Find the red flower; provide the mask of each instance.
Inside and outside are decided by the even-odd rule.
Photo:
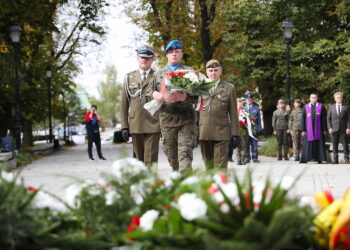
[[[167,75],[171,77],[175,77],[175,73],[173,72],[171,72]]]
[[[212,195],[216,193],[219,189],[215,186],[211,185],[213,186],[210,186],[207,190],[208,193]]]
[[[242,121],[240,121],[240,127],[244,127],[245,125],[246,124]]]
[[[29,191],[37,192],[38,190],[38,189],[32,186],[27,186],[25,189]]]
[[[170,206],[168,205],[164,205],[163,208],[165,210],[170,210]]]
[[[181,71],[176,74],[180,77],[183,77],[185,75],[184,72]]]
[[[140,226],[140,217],[136,216],[134,216],[133,215],[132,220],[128,226],[128,232],[133,232],[136,228]]]

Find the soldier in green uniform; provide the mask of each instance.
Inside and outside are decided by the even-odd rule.
[[[289,132],[292,136],[293,144],[293,151],[295,159],[295,161],[299,161],[300,159],[301,136],[301,121],[302,117],[301,100],[297,98],[294,102],[294,108],[291,112],[289,119],[289,124],[288,126]]]
[[[283,149],[283,154],[284,160],[289,160],[288,155],[287,137],[288,125],[289,117],[289,113],[286,109],[285,101],[280,99],[278,102],[278,108],[273,114],[272,120],[273,132],[276,137],[278,145],[278,160],[282,160],[282,147]]]
[[[173,40],[166,46],[165,53],[168,63],[166,66],[155,72],[152,82],[153,94],[153,98],[159,103],[163,103],[158,112],[164,151],[173,170],[182,172],[192,170],[193,150],[197,144],[197,138],[198,130],[196,124],[196,116],[194,106],[198,101],[198,97],[188,95],[184,91],[183,93],[175,92],[169,92],[168,96],[163,96],[161,92],[161,83],[164,77],[172,71],[191,70],[193,69],[180,63],[183,56],[183,45],[177,40]],[[179,101],[171,102],[166,101],[168,97],[171,99],[176,99]]]
[[[228,160],[228,143],[231,138],[229,127],[231,130],[234,146],[238,146],[240,140],[239,133],[239,126],[237,110],[237,103],[234,86],[230,83],[221,80],[222,66],[218,60],[212,59],[206,63],[206,72],[208,77],[211,81],[216,82],[215,86],[210,90],[208,96],[203,96],[204,100],[203,110],[199,112],[199,139],[202,156],[207,169],[216,168],[227,168]]]
[[[120,114],[121,118],[122,134],[125,141],[129,140],[130,132],[132,137],[133,149],[137,159],[148,165],[158,162],[158,158],[160,135],[160,128],[158,118],[151,116],[143,107],[143,105],[152,100],[152,89],[149,84],[154,75],[154,71],[151,67],[154,60],[154,53],[153,49],[147,46],[143,46],[137,50],[138,69],[129,73],[125,77],[123,87],[121,94],[121,107]]]
[[[248,132],[244,132],[240,131],[240,144],[239,146],[235,148],[235,154],[236,164],[239,165],[245,165],[246,163],[245,161],[246,149],[248,138],[249,137]],[[244,107],[244,98],[238,98],[237,101],[238,116],[242,115],[240,114],[244,112],[245,112]]]

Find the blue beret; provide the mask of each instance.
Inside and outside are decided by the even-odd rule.
[[[164,52],[166,54],[169,50],[182,49],[183,49],[183,46],[181,42],[177,40],[172,40],[174,41],[169,42]]]
[[[253,93],[248,91],[244,93],[244,98],[247,99],[253,99]]]

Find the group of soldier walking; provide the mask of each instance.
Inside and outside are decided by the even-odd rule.
[[[203,109],[198,112],[193,107],[198,103],[199,97],[183,92],[167,90],[162,82],[165,76],[172,72],[194,70],[190,67],[181,64],[183,53],[183,47],[180,41],[174,39],[166,47],[164,52],[167,59],[167,65],[155,72],[151,68],[154,58],[154,51],[148,45],[136,50],[137,54],[138,69],[127,74],[124,80],[123,89],[121,96],[121,117],[122,135],[125,141],[132,135],[133,148],[136,158],[148,165],[157,163],[159,143],[161,137],[165,154],[173,171],[187,171],[192,169],[193,151],[199,142],[203,158],[207,168],[221,167],[226,169],[228,162],[228,141],[236,147],[240,144],[237,108],[235,90],[233,85],[221,80],[222,67],[219,61],[214,59],[206,62],[206,71],[208,78],[216,84],[209,92],[207,96],[203,96]],[[153,116],[142,107],[153,99],[162,106]]]
[[[123,139],[127,141],[131,135],[135,157],[147,165],[157,164],[160,138],[162,140],[164,151],[173,170],[182,172],[192,170],[193,150],[199,143],[203,159],[207,169],[216,168],[227,168],[228,162],[232,160],[232,149],[236,148],[236,155],[237,164],[245,164],[251,160],[258,162],[257,136],[262,130],[261,126],[259,105],[254,102],[252,93],[247,92],[244,99],[236,99],[236,95],[234,85],[221,79],[222,71],[222,66],[218,60],[212,59],[206,63],[206,75],[215,84],[206,96],[202,96],[204,102],[202,109],[197,112],[194,107],[198,103],[199,97],[183,92],[167,90],[162,82],[165,76],[172,72],[194,70],[190,67],[181,64],[183,53],[183,46],[179,40],[173,40],[166,47],[164,53],[167,59],[167,65],[155,72],[151,67],[154,60],[154,50],[146,45],[136,50],[137,54],[138,68],[125,75],[121,97],[121,109],[120,113]],[[278,141],[279,160],[282,160],[282,151],[285,160],[288,160],[286,144],[287,133],[293,136],[295,160],[309,161],[309,156],[301,160],[299,155],[302,133],[303,131],[309,133],[303,126],[303,113],[300,100],[295,100],[295,109],[290,113],[286,111],[284,103],[281,99],[278,103],[278,110],[273,113],[273,129]],[[252,136],[248,136],[240,131],[239,117],[240,110],[244,110],[254,117],[257,128]],[[152,116],[143,106],[153,100],[161,105],[159,110]],[[317,114],[313,115],[311,123],[320,127],[318,118],[320,111],[317,107]],[[319,128],[317,128],[315,139],[319,139]],[[307,148],[311,152],[318,145]],[[312,116],[309,112],[305,117]],[[348,108],[344,106],[344,110]]]

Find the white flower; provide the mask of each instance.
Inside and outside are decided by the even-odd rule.
[[[220,210],[224,213],[228,213],[230,211],[230,207],[225,203],[221,205]]]
[[[168,187],[172,186],[173,182],[173,180],[175,180],[181,177],[181,174],[178,172],[172,172],[169,177],[169,178],[165,180],[164,184],[167,188]]]
[[[118,160],[113,163],[112,168],[112,173],[117,179],[119,181],[124,183],[125,182],[127,177],[133,176],[137,176],[143,172],[147,172],[147,168],[144,163],[134,158],[126,158],[124,159]]]
[[[288,176],[284,176],[281,181],[281,185],[280,185],[282,189],[289,190],[292,186],[294,184],[295,180],[293,177]]]
[[[136,204],[138,205],[142,204],[143,200],[144,200],[143,195],[144,195],[144,191],[142,187],[142,184],[137,184],[139,185],[131,185],[130,188],[131,196]]]
[[[182,182],[182,185],[189,185],[198,183],[200,180],[201,179],[197,176],[191,176],[187,178]]]
[[[70,206],[74,207],[79,204],[76,204],[76,198],[87,185],[86,183],[72,183],[66,190],[66,198],[67,202]]]
[[[120,195],[114,190],[110,190],[112,191],[108,191],[105,195],[106,205],[109,206],[107,205],[112,205],[116,200],[120,198]]]
[[[37,192],[33,200],[33,204],[38,208],[48,208],[53,211],[60,212],[64,212],[68,209],[67,208],[63,203],[58,200],[53,198],[53,197],[42,191],[37,191]]]
[[[148,231],[152,229],[155,222],[159,216],[159,211],[155,210],[152,209],[143,214],[140,219],[140,228],[144,231]]]
[[[189,79],[191,82],[195,83],[199,83],[199,80],[197,75],[193,72],[189,72],[185,74],[184,77],[185,78]]]
[[[220,186],[225,183],[227,183],[227,177],[222,173],[217,173],[219,174],[215,174],[213,177],[213,179],[217,185],[218,184]]]
[[[222,190],[231,201],[234,201],[238,196],[237,188],[236,184],[231,182],[231,183],[224,184],[221,186]]]
[[[204,218],[207,212],[207,205],[202,199],[198,198],[196,194],[194,193],[183,193],[178,200],[178,208],[180,211],[182,217],[187,220],[190,221],[201,218]]]
[[[8,182],[12,182],[13,181],[15,177],[13,173],[2,171],[1,174],[1,179],[2,179]]]

